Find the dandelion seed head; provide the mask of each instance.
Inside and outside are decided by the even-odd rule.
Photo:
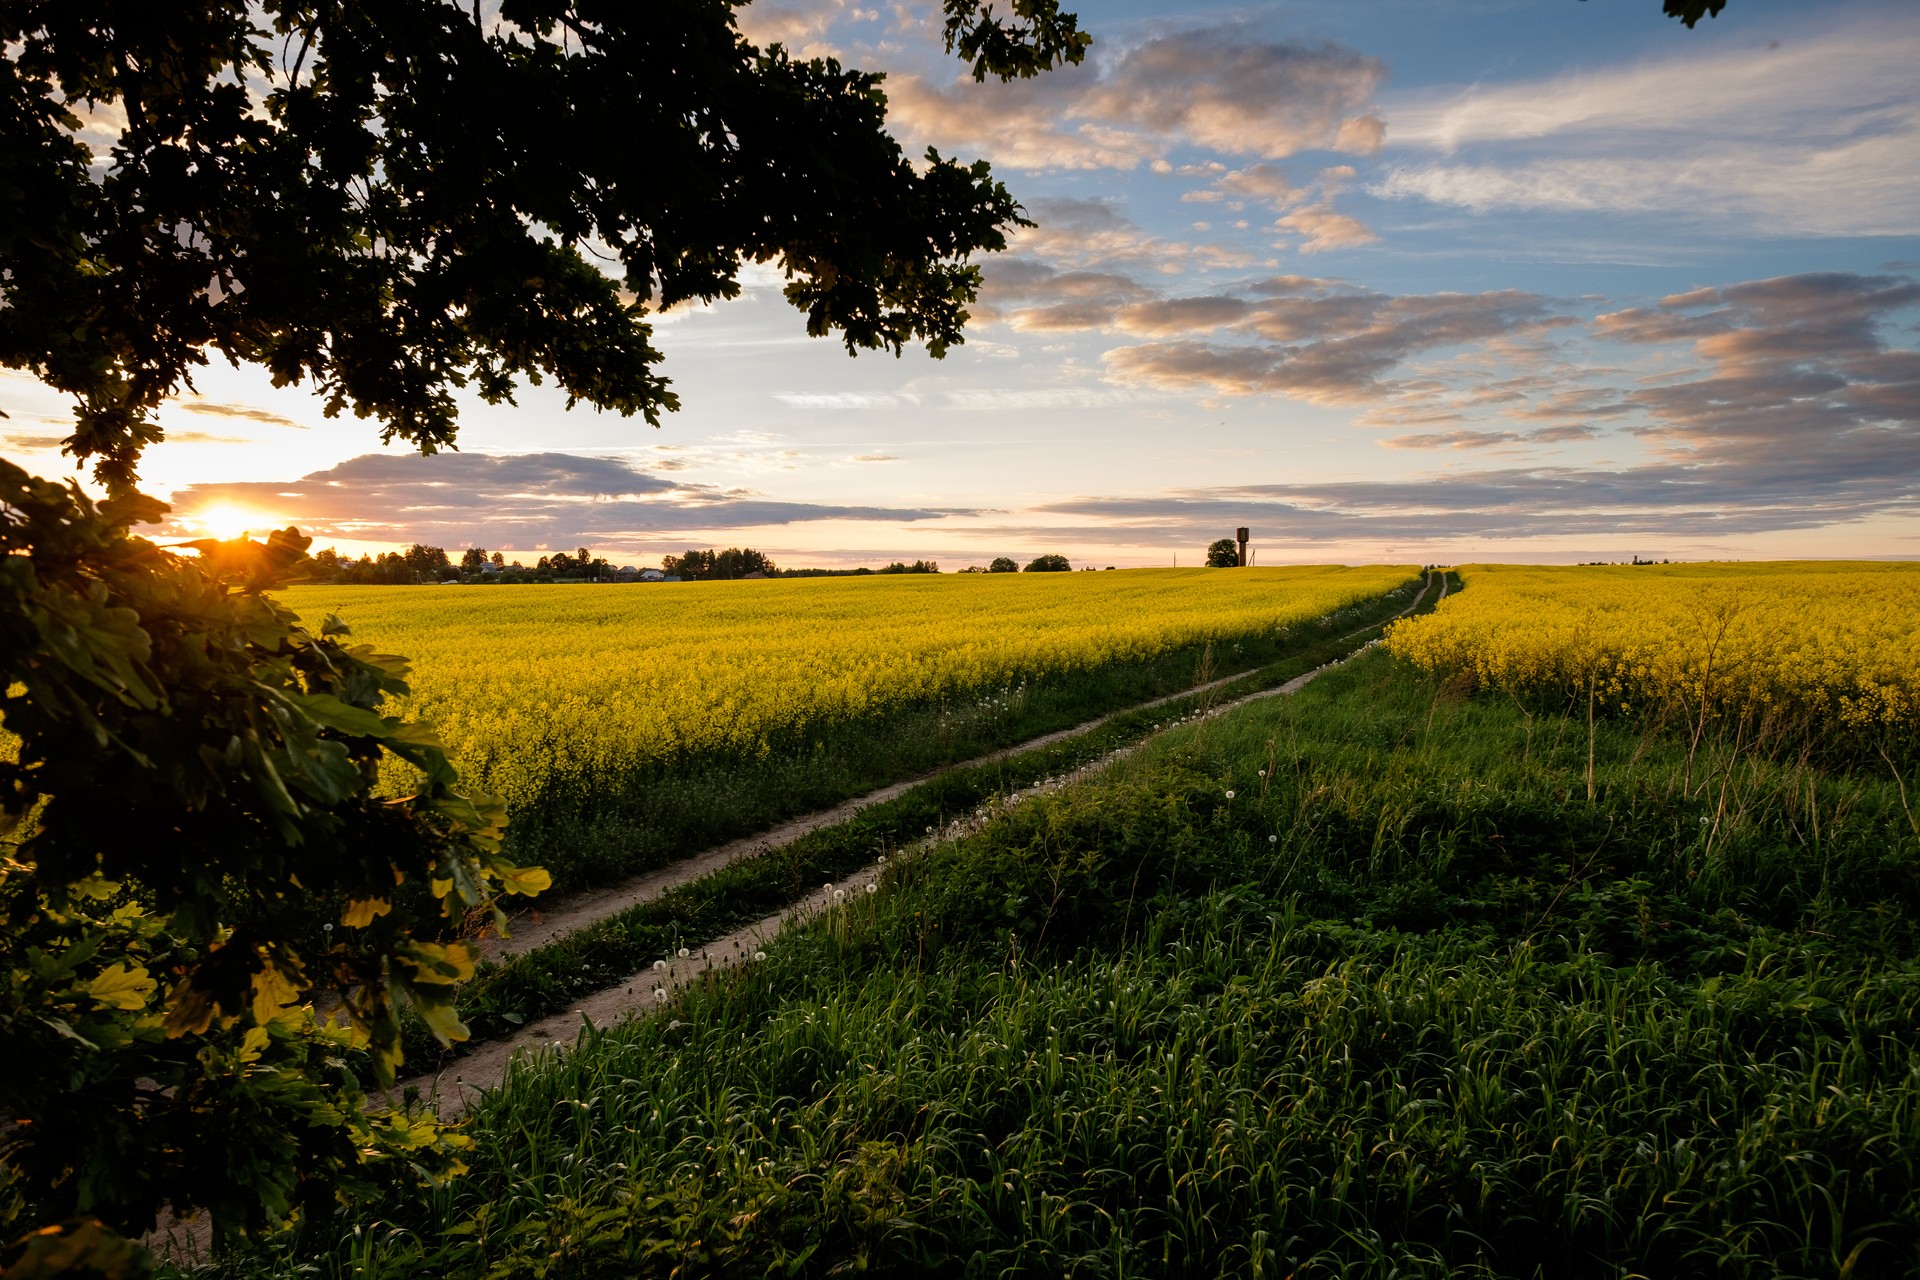
[[[689,949],[685,947],[680,947],[677,953],[679,958],[684,959],[688,957],[690,953]]]
[[[756,950],[753,954],[753,958],[755,962],[764,962],[766,958],[766,954],[764,950]]]

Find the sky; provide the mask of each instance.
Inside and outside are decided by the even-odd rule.
[[[976,84],[942,51],[932,6],[837,0],[762,0],[738,11],[748,37],[888,74],[889,126],[909,150],[988,159],[1036,224],[983,262],[985,284],[965,343],[945,356],[848,354],[834,339],[809,339],[771,271],[749,269],[741,299],[658,316],[656,338],[683,408],[657,429],[529,387],[512,407],[463,399],[459,451],[422,459],[255,369],[211,366],[160,416],[169,438],[146,455],[142,479],[175,507],[162,536],[230,535],[293,523],[341,550],[477,545],[522,559],[584,545],[618,563],[648,564],[690,547],[750,545],[796,567],[935,558],[946,568],[1059,551],[1079,565],[1198,564],[1209,541],[1249,526],[1259,563],[1920,557],[1920,50],[1920,5],[1741,0],[1689,31],[1648,0],[1333,0],[1276,4],[1083,3],[1076,9],[1095,42],[1085,64],[1014,84]],[[0,372],[0,451],[43,475],[71,472],[57,450],[70,410],[27,376]]]

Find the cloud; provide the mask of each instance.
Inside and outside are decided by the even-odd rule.
[[[1413,434],[1390,438],[1382,442],[1385,447],[1406,450],[1434,450],[1438,449],[1471,450],[1507,446],[1577,441],[1594,438],[1598,433],[1591,428],[1583,426],[1563,426],[1526,432],[1462,429],[1437,433]]]
[[[743,36],[751,43],[763,49],[775,43],[782,44],[795,58],[839,58],[843,56],[840,46],[823,38],[837,19],[844,15],[863,20],[869,13],[856,7],[849,11],[845,0],[789,0],[780,4],[756,0],[733,9],[733,20]]]
[[[1276,227],[1299,233],[1307,238],[1299,247],[1300,253],[1311,254],[1331,250],[1357,247],[1376,242],[1379,237],[1356,218],[1335,212],[1328,202],[1299,209],[1277,220]]]
[[[188,413],[247,420],[268,425],[305,430],[305,425],[284,416],[249,406],[231,405],[196,399],[186,399],[173,402],[172,407]],[[170,433],[169,439],[180,439],[179,433]]]
[[[1271,160],[1317,148],[1371,155],[1383,143],[1384,125],[1369,105],[1385,71],[1379,61],[1333,43],[1313,45],[1259,41],[1237,26],[1177,31],[1111,52],[1098,43],[1086,64],[1007,84],[959,78],[942,86],[908,75],[888,81],[890,123],[903,137],[948,151],[984,155],[1003,166],[1027,169],[1133,169],[1182,144]]]
[[[776,393],[774,398],[792,407],[850,410],[895,408],[920,404],[920,397],[910,393],[886,394],[848,392],[844,393]]]
[[[1436,160],[1399,166],[1370,188],[1384,198],[1414,198],[1472,209],[1676,214],[1736,224],[1748,234],[1911,235],[1920,232],[1920,83],[1912,74],[1912,50],[1920,39],[1920,20],[1888,12],[1866,25],[1706,55],[1692,53],[1597,72],[1400,98],[1389,105],[1393,151],[1437,153]]]
[[[1397,390],[1385,378],[1413,354],[1566,323],[1541,296],[1510,290],[1479,294],[1389,295],[1298,277],[1282,277],[1256,284],[1251,291],[1269,289],[1277,295],[1249,309],[1233,328],[1260,341],[1223,343],[1183,339],[1118,348],[1103,355],[1110,377],[1119,383],[1235,395],[1286,394],[1322,404],[1362,403]]]
[[[1707,471],[1697,466],[1660,464],[1607,470],[1560,467],[1513,467],[1396,481],[1234,486],[1135,497],[1075,499],[1042,507],[1043,514],[1081,517],[1091,522],[1083,528],[1055,529],[1058,535],[1105,533],[1109,541],[1123,541],[1130,531],[1141,543],[1202,539],[1223,527],[1248,524],[1261,544],[1286,543],[1554,538],[1572,536],[1710,537],[1817,528],[1887,513],[1912,514],[1920,494],[1920,473],[1862,475],[1807,483],[1782,470],[1747,467]]]
[[[880,463],[891,462],[900,460],[898,456],[884,453],[872,453],[874,454],[853,455],[847,460],[854,463]]]
[[[1050,269],[1060,266],[1107,265],[1117,262],[1157,261],[1166,257],[1169,246],[1163,240],[1146,232],[1121,213],[1111,201],[1099,199],[1043,198],[1034,200],[1027,213],[1035,225],[1018,231],[1010,238],[1009,248],[1033,265]],[[1000,271],[989,268],[989,281]]]
[[[1217,199],[1265,203],[1278,208],[1287,207],[1305,198],[1306,190],[1294,185],[1285,171],[1277,166],[1261,163],[1225,173],[1206,192]]]
[[[744,490],[685,484],[640,471],[624,460],[557,453],[502,455],[444,453],[429,457],[407,454],[367,454],[293,481],[239,482],[192,485],[172,496],[176,531],[190,531],[195,512],[218,505],[255,509],[279,523],[293,523],[317,538],[443,545],[534,547],[632,543],[677,532],[779,525],[825,520],[922,521],[956,513],[945,510],[818,504],[767,499]]]
[[[68,438],[64,435],[9,434],[3,438],[10,447],[25,450],[57,450],[62,448]]]
[[[166,440],[172,443],[203,444],[246,444],[252,442],[246,437],[227,435],[198,431],[176,431],[168,433]]]

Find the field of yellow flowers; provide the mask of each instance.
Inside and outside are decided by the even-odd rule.
[[[1377,596],[1413,580],[1413,567],[1319,567],[1238,570],[1154,569],[1072,574],[958,575],[748,581],[652,586],[545,586],[427,589],[303,587],[285,592],[284,599],[312,624],[332,612],[349,624],[356,640],[412,660],[410,714],[434,724],[465,774],[515,804],[537,793],[556,764],[618,770],[694,757],[750,759],[907,708],[990,698],[1024,684],[1147,659],[1201,643],[1264,637]]]
[[[1385,640],[1390,651],[1437,675],[1460,676],[1517,696],[1541,696],[1672,718],[1695,726],[1714,720],[1907,733],[1920,725],[1920,565],[1870,562],[1776,562],[1743,564],[1546,567],[1479,565],[1460,570],[1465,589],[1429,615],[1396,623]]]

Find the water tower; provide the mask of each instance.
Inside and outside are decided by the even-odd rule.
[[[1238,566],[1245,567],[1248,563],[1248,545],[1250,532],[1248,527],[1238,527],[1235,536],[1238,546]]]

